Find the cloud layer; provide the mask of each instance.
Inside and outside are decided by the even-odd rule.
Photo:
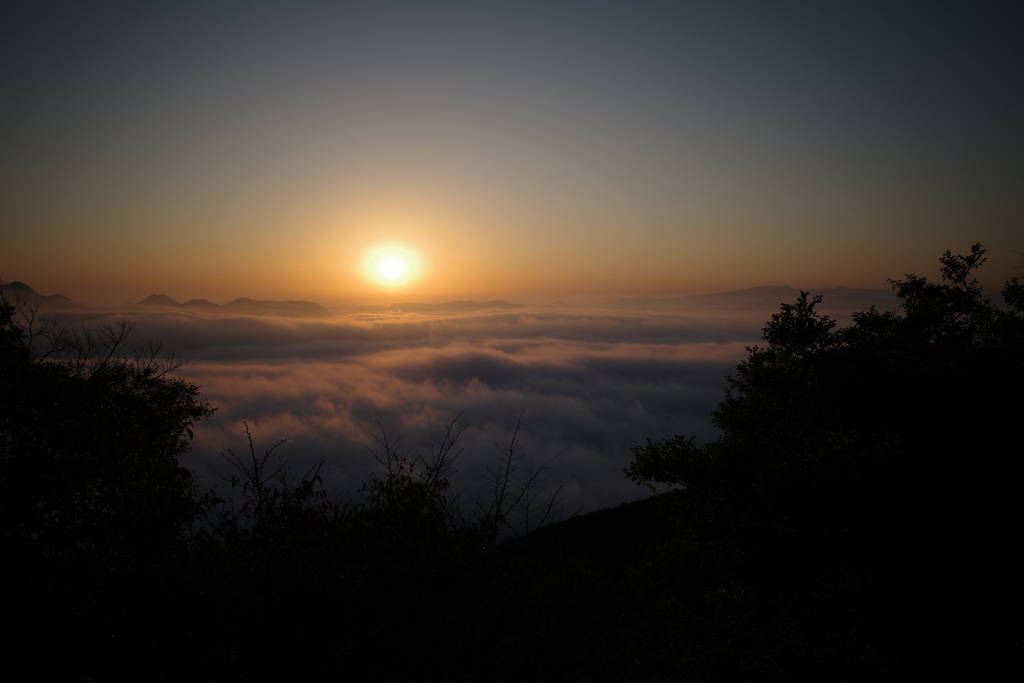
[[[244,316],[202,315],[178,311],[130,311],[139,339],[159,339],[192,357],[180,374],[201,387],[202,395],[219,408],[215,417],[196,430],[195,448],[189,462],[212,486],[224,470],[219,452],[246,447],[243,419],[250,425],[259,449],[287,438],[278,451],[297,471],[324,456],[327,464],[327,484],[336,491],[353,491],[373,462],[366,448],[381,426],[403,438],[404,447],[416,453],[439,441],[448,422],[461,412],[466,429],[455,485],[467,489],[467,501],[477,492],[486,466],[499,454],[494,442],[506,442],[521,412],[526,456],[540,461],[557,454],[551,482],[574,478],[566,490],[568,508],[595,509],[645,495],[622,477],[621,469],[630,461],[630,448],[648,437],[658,439],[680,433],[707,440],[716,436],[709,415],[723,395],[726,376],[758,337],[765,313],[712,312],[698,316],[672,312],[558,308],[471,315],[360,315],[301,320]]]

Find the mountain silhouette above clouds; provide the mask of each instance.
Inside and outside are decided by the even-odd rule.
[[[68,310],[81,309],[85,307],[60,294],[46,295],[39,294],[31,287],[19,281],[13,281],[6,284],[0,284],[0,289],[8,300],[13,303],[17,298],[32,304],[38,304],[42,308],[47,308]]]
[[[501,309],[524,308],[525,304],[516,304],[501,300],[495,300],[484,302],[478,302],[470,300],[462,300],[434,304],[422,303],[394,303],[381,309],[391,312],[409,312],[413,313],[454,311],[459,312],[479,311],[493,309]]]
[[[662,307],[683,308],[713,308],[778,309],[781,303],[794,303],[802,291],[807,291],[813,296],[822,295],[821,309],[840,310],[866,310],[873,305],[880,308],[893,308],[898,302],[896,295],[890,290],[860,289],[843,287],[827,288],[795,288],[791,286],[772,286],[768,285],[726,292],[701,295],[693,295],[670,298],[627,298],[611,301],[608,305],[658,308]]]
[[[325,317],[331,315],[329,311],[319,304],[307,301],[280,301],[258,300],[242,297],[221,305],[205,299],[194,299],[180,303],[166,294],[154,294],[138,303],[147,306],[161,306],[233,313],[251,315],[275,315],[287,317]]]

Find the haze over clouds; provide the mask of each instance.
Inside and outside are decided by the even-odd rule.
[[[555,479],[576,478],[567,490],[567,506],[595,509],[645,495],[645,491],[623,480],[620,468],[629,463],[630,448],[648,437],[658,439],[681,433],[707,440],[715,435],[709,416],[722,396],[726,377],[760,334],[766,311],[715,311],[699,313],[558,306],[465,314],[359,314],[319,320],[213,314],[171,308],[63,313],[66,321],[89,324],[125,317],[136,323],[136,339],[158,339],[192,358],[180,371],[219,409],[213,420],[198,427],[191,463],[212,486],[223,469],[218,453],[246,447],[242,421],[247,420],[261,448],[287,438],[279,452],[300,470],[324,455],[328,466],[327,483],[336,491],[353,491],[371,462],[367,449],[378,422],[403,437],[405,446],[419,453],[440,439],[444,426],[462,410],[466,451],[460,461],[457,485],[470,486],[479,481],[486,463],[497,454],[494,441],[507,441],[520,413],[525,411],[521,432],[531,457],[539,461],[560,453],[554,469]]]

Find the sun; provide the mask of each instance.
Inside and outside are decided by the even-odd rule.
[[[368,277],[377,284],[389,287],[395,287],[407,284],[416,277],[418,270],[418,260],[414,251],[404,246],[388,245],[374,248],[370,250],[365,262],[365,270]]]
[[[383,260],[380,265],[380,272],[382,276],[388,280],[393,281],[400,279],[404,274],[406,270],[405,264],[400,260],[394,257],[390,257]]]

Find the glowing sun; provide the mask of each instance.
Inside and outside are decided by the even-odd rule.
[[[387,286],[396,286],[408,283],[417,275],[418,263],[415,253],[408,248],[391,245],[372,249],[369,253],[365,266],[367,275],[376,283]]]

